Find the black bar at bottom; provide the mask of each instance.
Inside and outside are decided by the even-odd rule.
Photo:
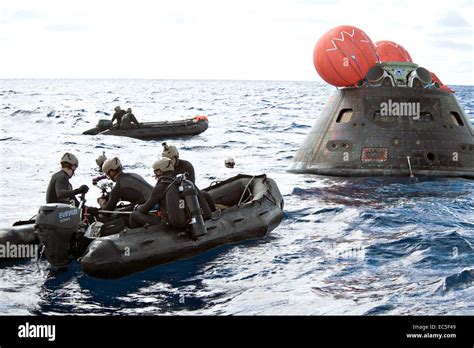
[[[219,345],[240,344],[255,344],[259,345],[272,344],[300,345],[305,344],[355,344],[359,345],[396,344],[405,344],[421,346],[447,345],[451,347],[461,344],[472,346],[474,339],[473,329],[474,317],[448,316],[440,317],[434,316],[401,317],[393,316],[371,317],[337,316],[298,317],[290,316],[227,316],[223,317],[207,316],[149,316],[144,317],[78,316],[48,317],[44,316],[2,316],[0,320],[0,344],[2,348],[14,345],[76,344],[80,345],[129,344],[135,346],[139,344],[158,344],[162,345],[191,344]],[[44,337],[31,337],[40,335]]]

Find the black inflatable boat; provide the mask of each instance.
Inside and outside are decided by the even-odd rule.
[[[55,267],[67,267],[71,259],[79,258],[84,272],[89,275],[101,278],[117,278],[161,264],[193,256],[219,246],[244,240],[264,237],[270,231],[278,226],[283,217],[283,200],[275,181],[264,175],[253,176],[245,175],[238,175],[204,189],[211,195],[218,209],[212,213],[210,218],[202,222],[203,232],[200,236],[192,238],[189,230],[193,222],[189,223],[189,228],[176,228],[165,225],[148,226],[134,229],[125,228],[121,219],[115,226],[108,226],[113,229],[118,229],[115,234],[95,238],[85,237],[86,233],[81,228],[81,209],[62,204],[47,204],[41,207],[37,216],[36,223],[40,240],[45,246],[45,254],[49,262]]]
[[[39,245],[40,241],[35,226],[35,220],[33,219],[15,222],[12,227],[4,228],[0,229],[0,262],[14,260],[31,258],[31,252],[30,254],[31,247]],[[35,248],[35,255],[38,250],[40,248]]]
[[[90,135],[95,135],[99,134],[108,135],[122,136],[145,140],[158,140],[171,138],[175,137],[195,135],[202,133],[208,128],[208,118],[205,116],[197,116],[193,118],[178,121],[148,122],[140,123],[140,126],[134,128],[122,129],[118,129],[112,126],[112,122],[109,120],[100,120],[96,127],[83,132],[83,134]]]

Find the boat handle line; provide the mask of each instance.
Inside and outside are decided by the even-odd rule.
[[[118,211],[102,210],[97,211],[100,213],[121,214],[131,214],[134,212],[132,211]],[[157,210],[150,210],[149,213],[156,213]]]
[[[241,196],[237,205],[238,206],[240,206],[243,198],[250,184],[253,180],[255,178],[255,174],[249,181],[245,187],[243,192]],[[251,192],[250,193],[251,195]]]
[[[412,168],[410,160],[410,156],[405,157],[407,158],[408,166],[410,174],[410,177],[413,178],[414,176],[412,170]]]

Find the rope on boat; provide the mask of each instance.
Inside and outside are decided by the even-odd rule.
[[[250,180],[245,187],[243,192],[241,196],[237,205],[238,206],[240,206],[242,202],[242,200],[247,190],[249,190],[250,197],[251,196],[251,192],[249,188],[249,186],[255,177],[255,174]]]

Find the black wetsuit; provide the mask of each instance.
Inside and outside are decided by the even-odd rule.
[[[109,199],[105,206],[102,207],[103,210],[114,210],[117,204],[120,200],[127,201],[133,204],[143,204],[147,199],[154,188],[140,176],[138,174],[121,172],[118,177],[116,182],[110,194]]]
[[[61,203],[70,204],[73,199],[75,206],[79,206],[79,202],[75,196],[77,193],[72,187],[69,181],[69,176],[64,170],[60,170],[60,171],[54,174],[51,179],[48,186],[46,194],[46,203]]]
[[[117,127],[120,128],[122,120],[122,118],[126,113],[126,111],[124,110],[120,110],[114,113],[111,123],[112,122],[113,123],[116,119],[117,121]]]
[[[159,204],[163,216],[166,221],[166,213],[167,209],[165,201],[166,191],[168,187],[174,179],[171,171],[160,178],[146,201],[142,204],[132,213],[130,223],[131,221],[131,227],[134,228],[145,225],[145,224],[156,225],[160,223],[163,220],[155,214],[149,214],[150,210],[158,204]]]
[[[195,183],[195,173],[193,165],[188,161],[184,160],[178,159],[178,162],[174,169],[173,176],[180,174],[188,173],[189,174],[187,178],[187,180],[189,180]]]
[[[139,123],[136,118],[132,113],[128,113],[124,115],[121,122],[121,128],[124,129],[133,128],[134,124],[135,126],[139,126]]]

